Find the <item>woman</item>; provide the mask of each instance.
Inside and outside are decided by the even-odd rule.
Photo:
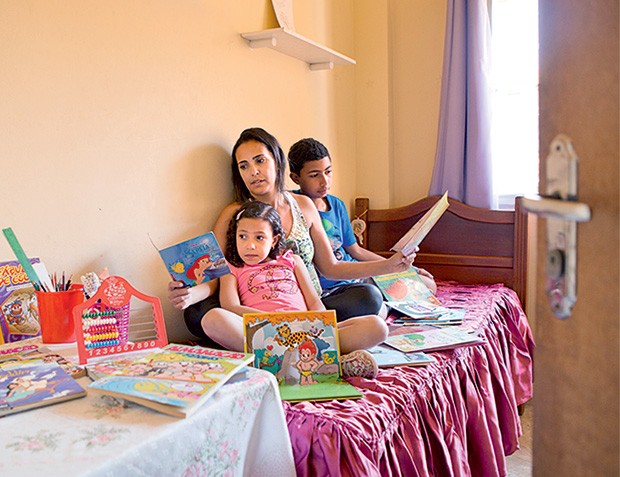
[[[230,220],[246,200],[257,200],[268,204],[278,210],[286,236],[286,244],[302,258],[307,267],[315,287],[320,295],[320,286],[315,267],[328,279],[351,279],[364,278],[408,270],[416,254],[406,257],[398,253],[386,260],[363,262],[343,262],[336,260],[322,225],[320,217],[311,199],[303,195],[291,194],[285,190],[286,157],[276,138],[261,128],[250,128],[242,132],[233,149],[231,163],[234,192],[234,201],[223,209],[217,220],[213,231],[221,247],[226,248],[226,233]],[[239,343],[239,334],[243,332],[241,324],[231,316],[229,320],[211,320],[206,312],[219,305],[216,293],[217,279],[191,288],[181,288],[182,284],[175,282],[169,283],[169,298],[174,307],[185,311],[185,320],[189,330],[197,336],[212,338],[228,347],[230,342]],[[335,309],[339,322],[358,315],[376,315],[381,308],[382,298],[376,287],[361,285],[342,295],[330,295],[322,300],[327,309]],[[359,344],[352,340],[351,347],[367,348],[376,344],[378,337],[386,332],[385,323],[378,317],[374,323],[367,323],[369,329],[361,330]],[[364,343],[364,333],[369,337]]]

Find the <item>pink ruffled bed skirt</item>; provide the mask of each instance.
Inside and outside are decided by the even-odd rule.
[[[470,286],[441,282],[437,295],[442,303],[467,309],[464,326],[478,331],[485,339],[486,344],[433,353],[438,362],[425,367],[403,367],[381,370],[376,379],[350,378],[350,382],[364,392],[364,398],[357,400],[320,402],[284,403],[298,476],[501,476],[506,474],[505,457],[517,450],[521,427],[516,407],[532,397],[532,359],[534,344],[531,331],[516,294],[504,285]]]

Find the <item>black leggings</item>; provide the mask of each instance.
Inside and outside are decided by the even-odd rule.
[[[321,299],[327,310],[336,310],[337,321],[340,322],[355,316],[378,314],[383,302],[382,294],[376,286],[368,283],[353,283],[335,287],[326,292]],[[188,307],[184,312],[184,320],[189,331],[201,340],[201,344],[212,347],[220,347],[207,336],[201,326],[201,321],[206,312],[220,306],[218,293],[202,301]]]

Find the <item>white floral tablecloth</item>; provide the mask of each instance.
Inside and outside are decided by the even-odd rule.
[[[83,398],[0,418],[0,475],[4,477],[15,476],[189,476],[295,476],[295,470],[289,437],[275,379],[270,373],[252,368],[245,368],[224,386],[195,414],[187,419],[177,419],[138,405],[92,394]],[[85,388],[89,378],[80,378]]]

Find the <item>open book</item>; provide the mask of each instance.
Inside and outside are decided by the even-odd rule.
[[[194,286],[220,277],[231,272],[213,232],[209,232],[205,234],[171,246],[158,251],[174,281],[182,281],[186,286]]]
[[[294,402],[307,400],[314,401],[323,400],[360,398],[362,394],[353,386],[341,378],[340,358],[335,311],[322,311],[256,313],[244,314],[245,351],[255,355],[255,367],[270,371],[278,379],[281,399]]]
[[[216,350],[195,346],[170,344],[157,351],[129,360],[125,357],[120,357],[107,361],[103,361],[87,366],[89,375],[98,377],[103,375],[88,386],[91,393],[119,397],[176,417],[188,417],[200,408],[214,393],[243,367],[252,362],[253,355],[244,353]]]
[[[391,249],[396,252],[401,251],[406,257],[415,251],[415,250],[437,222],[449,206],[448,199],[448,194],[447,190],[444,194],[410,229]]]

